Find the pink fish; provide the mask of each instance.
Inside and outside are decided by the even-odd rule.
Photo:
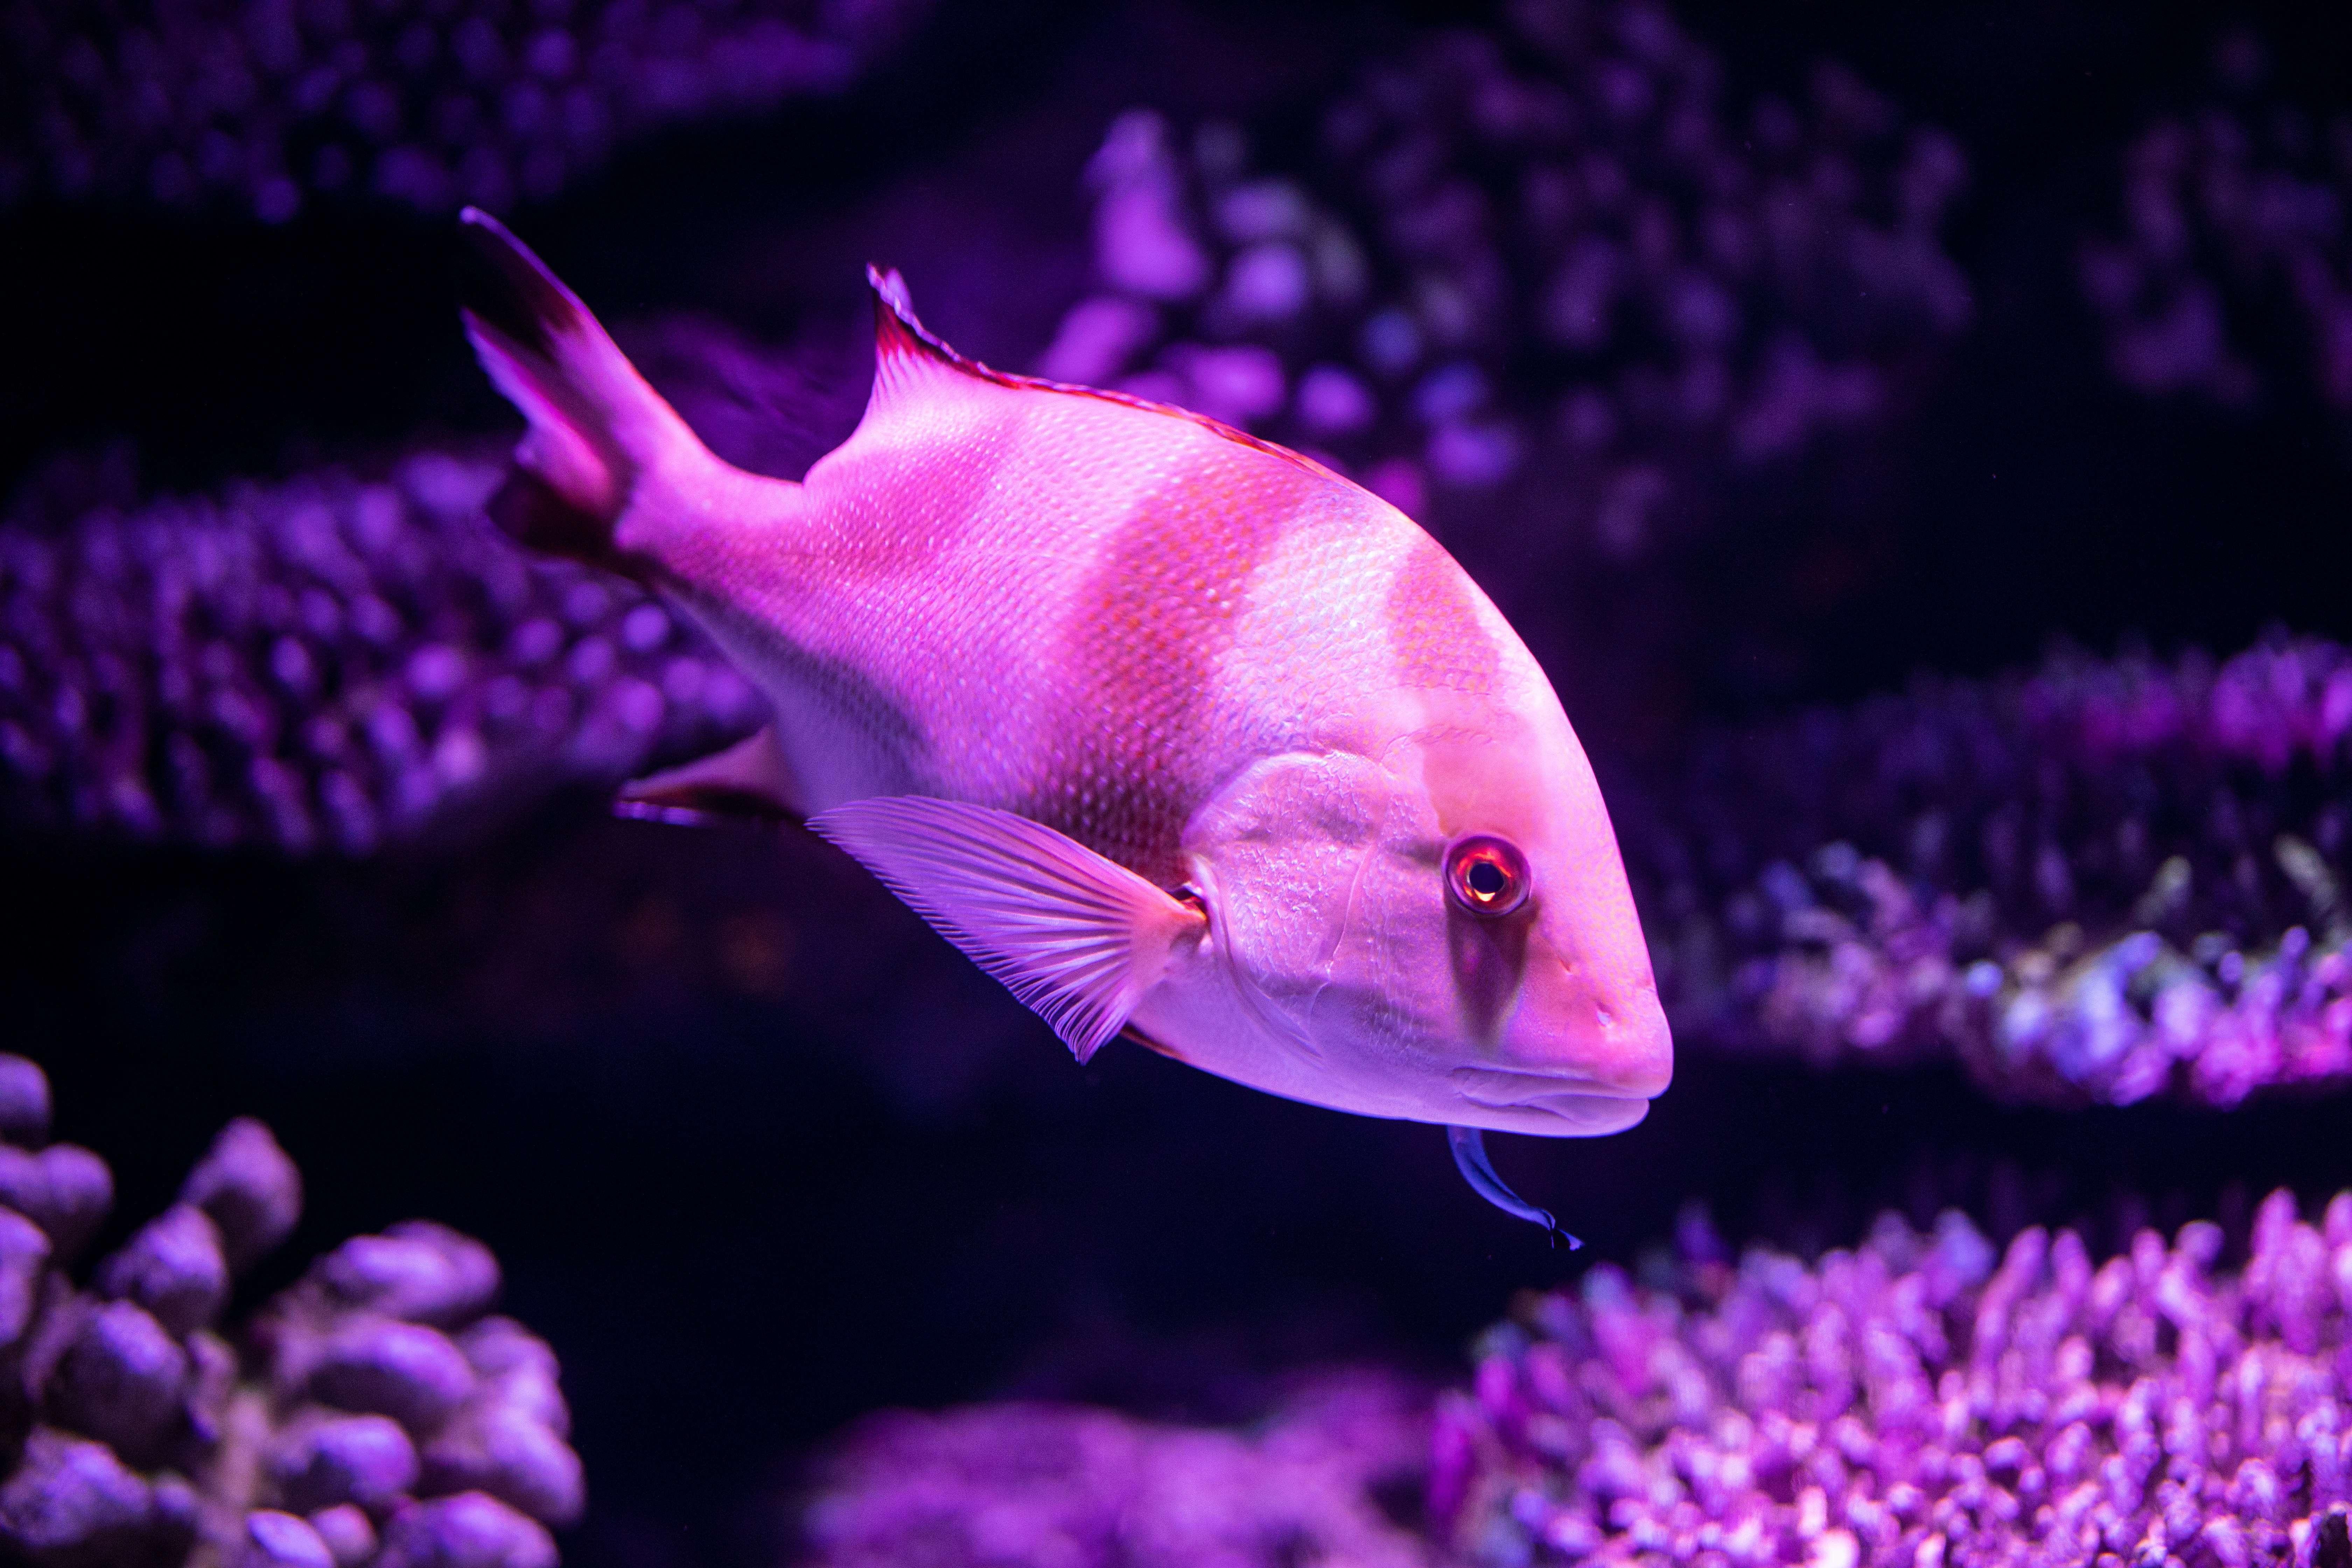
[[[1584,1137],[1631,1128],[1670,1080],[1671,1038],[1609,817],[1588,761],[1546,676],[1502,616],[1444,549],[1396,509],[1307,458],[1179,408],[999,373],[960,356],[918,324],[897,275],[877,276],[877,365],[863,423],[797,483],[751,475],[719,460],[639,375],[579,300],[493,219],[469,209],[464,230],[486,277],[464,320],[485,369],[530,422],[494,515],[525,542],[603,564],[658,589],[703,626],[770,699],[772,725],[730,751],[633,785],[624,797],[652,812],[746,808],[800,820],[866,866],[950,941],[1043,1016],[1083,1062],[1121,1032],[1166,1055],[1262,1090],[1354,1113],[1445,1124],[1464,1174],[1497,1205],[1552,1228],[1552,1216],[1511,1194],[1487,1163],[1479,1130]]]

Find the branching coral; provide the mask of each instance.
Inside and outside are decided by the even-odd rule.
[[[837,91],[907,28],[919,0],[588,1],[584,4],[303,3],[75,4],[10,6],[0,37],[0,207],[34,195],[178,208],[231,205],[271,223],[290,219],[308,201],[376,203],[443,213],[466,201],[494,207],[551,196],[602,164],[614,145],[665,123],[764,110],[793,96]]]
[[[1208,125],[1182,146],[1155,116],[1136,112],[1115,123],[1096,163],[1098,294],[1074,308],[1043,365],[1045,374],[1181,402],[1339,458],[1415,511],[1423,475],[1449,487],[1490,488],[1529,463],[1556,469],[1572,504],[1570,531],[1620,557],[1643,550],[1674,474],[1765,461],[1882,411],[1900,377],[1969,315],[1969,287],[1939,245],[1939,230],[1964,179],[1963,159],[1948,137],[1916,129],[1845,71],[1822,67],[1803,108],[1769,98],[1739,116],[1724,104],[1717,61],[1659,5],[1548,0],[1518,6],[1498,33],[1442,32],[1374,70],[1326,116],[1319,152],[1276,169],[1253,170],[1240,132]]]
[[[2346,219],[2352,198],[2352,116],[2317,114],[2260,90],[2266,68],[2260,40],[2242,33],[2226,39],[2219,54],[2224,95],[2196,113],[2160,120],[2142,132],[2124,158],[2118,230],[2085,244],[2079,260],[2084,296],[2106,332],[2110,368],[2123,385],[2144,394],[2192,394],[2225,405],[2248,406],[2282,374],[2303,384],[2339,413],[2352,410],[2352,229]],[[2299,364],[2267,363],[2253,346],[2267,336],[2296,343]],[[2274,312],[2294,323],[2288,334],[2263,331]]]
[[[1633,812],[1626,844],[1654,923],[1663,987],[1687,1034],[1734,1048],[1792,1051],[1819,1062],[1958,1053],[1979,1080],[2011,1098],[2124,1103],[2168,1091],[2225,1106],[2264,1086],[2352,1081],[2352,928],[2341,892],[2352,711],[2352,656],[2333,643],[2268,643],[2228,661],[2059,658],[2021,679],[1923,682],[1909,693],[1712,740],[1653,824]]]
[[[2144,1230],[2126,1254],[2096,1265],[2072,1232],[2021,1231],[2001,1257],[1956,1212],[1925,1236],[1888,1215],[1857,1249],[1827,1253],[1817,1265],[1758,1247],[1734,1264],[1700,1219],[1690,1219],[1668,1279],[1638,1287],[1610,1265],[1591,1270],[1577,1291],[1534,1297],[1484,1342],[1474,1390],[1441,1400],[1433,1500],[1454,1543],[1475,1561],[1860,1564],[2167,1563],[2238,1568],[2255,1563],[2336,1565],[2351,1554],[2352,1436],[2346,1392],[2352,1282],[2352,1194],[2338,1196],[2315,1227],[2283,1191],[2262,1205],[2243,1270],[2217,1272],[2222,1233],[2203,1221],[2185,1226],[2173,1245]]]
[[[1006,1568],[1181,1568],[1341,1562],[1367,1568],[1419,1568],[1436,1560],[1425,1543],[1382,1511],[1379,1495],[1416,1486],[1426,1460],[1426,1404],[1385,1375],[1355,1373],[1319,1379],[1250,1432],[1155,1425],[1099,1409],[1017,1405],[976,1407],[933,1415],[892,1412],[868,1418],[828,1459],[804,1518],[809,1563],[833,1568],[955,1568],[992,1564]]]
[[[47,1082],[31,1062],[0,1056],[0,1407],[9,1436],[0,1484],[0,1550],[37,1568],[161,1568],[184,1563],[257,1568],[552,1568],[556,1553],[544,1525],[572,1522],[583,1508],[582,1481],[551,1352],[511,1320],[488,1315],[500,1272],[480,1243],[423,1221],[345,1242],[262,1311],[236,1344],[215,1330],[234,1279],[292,1233],[302,1204],[299,1173],[266,1129],[251,1120],[232,1122],[186,1179],[177,1201],[75,1285],[68,1270],[111,1207],[110,1175],[97,1156],[69,1144],[47,1145]]]
[[[247,842],[359,851],[498,809],[571,778],[616,782],[656,752],[716,742],[749,727],[756,702],[748,686],[657,605],[585,570],[527,560],[479,515],[500,470],[489,457],[425,449],[373,474],[337,468],[86,517],[62,532],[0,529],[0,747],[7,815],[16,821],[215,845]]]

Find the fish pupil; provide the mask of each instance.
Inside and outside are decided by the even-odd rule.
[[[1447,852],[1445,880],[1449,898],[1458,910],[1482,919],[1497,919],[1511,915],[1525,904],[1529,891],[1528,868],[1517,849],[1507,841],[1486,834],[1454,841]]]

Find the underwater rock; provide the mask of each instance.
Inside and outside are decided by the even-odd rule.
[[[373,1568],[554,1568],[558,1557],[552,1541],[539,1522],[494,1498],[477,1491],[406,1506],[394,1514],[384,1533],[383,1547]]]
[[[0,1539],[14,1558],[44,1568],[167,1568],[184,1560],[196,1536],[196,1506],[186,1483],[167,1476],[152,1481],[130,1470],[106,1446],[42,1426],[32,1429],[12,1472],[0,1484]]]
[[[1329,1374],[1307,1386],[1248,1431],[1153,1424],[1099,1408],[1014,1404],[926,1414],[890,1412],[866,1418],[825,1459],[801,1521],[810,1568],[874,1568],[919,1563],[932,1568],[1185,1568],[1344,1563],[1358,1568],[1424,1568],[1439,1560],[1423,1540],[1391,1518],[1383,1504],[1416,1492],[1427,1462],[1425,1401],[1387,1373]]]
[[[2226,1107],[2262,1089],[2352,1083],[2352,913],[2343,899],[2352,723],[2352,650],[2305,638],[2263,645],[2230,659],[2057,657],[2033,674],[1993,681],[1922,680],[1908,692],[1706,739],[1681,781],[1662,797],[1628,799],[1623,837],[1672,1017],[1688,1040],[1722,1049],[1796,1055],[1820,1065],[1957,1055],[1978,1081],[2003,1098],[2054,1103],[2126,1103],[2161,1094]]]
[[[1481,1342],[1473,1388],[1439,1398],[1432,1506],[1443,1540],[1473,1563],[1682,1562],[1914,1564],[2116,1562],[2307,1565],[2341,1560],[2352,1484],[2347,1280],[2352,1279],[2352,1193],[2338,1196],[2315,1226],[2283,1191],[2262,1205],[2242,1270],[2217,1270],[2223,1233],[2205,1221],[2185,1225],[2173,1243],[2143,1230],[2125,1255],[2096,1264],[2072,1231],[2022,1230],[2001,1255],[1956,1211],[1925,1235],[1888,1214],[1858,1248],[1829,1252],[1815,1264],[1758,1247],[1735,1261],[1701,1217],[1686,1216],[1672,1266],[1641,1285],[1610,1264],[1593,1268],[1574,1289],[1530,1296]]]
[[[61,529],[0,526],[0,817],[16,829],[64,829],[142,839],[362,853],[388,841],[461,833],[567,782],[617,783],[657,755],[695,752],[750,729],[756,710],[752,690],[669,612],[635,591],[583,569],[524,560],[480,515],[502,469],[490,454],[426,448],[367,473],[332,467],[280,481],[94,511]]]
[[[2241,30],[2224,37],[2216,51],[2217,96],[2198,110],[2149,123],[2124,154],[2113,228],[2084,244],[2077,258],[2084,298],[2105,336],[2109,368],[2121,385],[2143,395],[2191,396],[2227,407],[2249,408],[2289,384],[2341,414],[2352,413],[2352,293],[2343,281],[2352,268],[2352,114],[2316,112],[2267,90],[2267,48],[2256,36]],[[2284,363],[2256,346],[2267,342],[2292,342],[2294,358]]]
[[[0,1555],[41,1568],[174,1568],[195,1562],[245,1568],[551,1568],[556,1554],[546,1527],[577,1520],[584,1495],[552,1352],[514,1321],[489,1313],[499,1286],[496,1262],[479,1242],[423,1221],[347,1241],[265,1307],[233,1342],[215,1331],[233,1278],[289,1235],[299,1213],[299,1175],[260,1122],[242,1119],[226,1129],[187,1180],[180,1201],[96,1266],[84,1290],[63,1269],[72,1254],[36,1215],[0,1206],[0,1350],[12,1372],[0,1389],[0,1421],[26,1436],[0,1479]],[[47,1080],[24,1058],[0,1056],[0,1080],[46,1108]],[[68,1216],[77,1229],[103,1222],[104,1205]],[[47,1116],[16,1119],[14,1130],[45,1126]]]
[[[666,124],[762,112],[796,97],[837,94],[912,28],[924,0],[765,0],[740,7],[596,0],[578,5],[241,5],[221,0],[121,6],[74,0],[16,9],[0,36],[0,210],[35,198],[173,209],[226,208],[280,224],[312,204],[391,205],[433,214],[550,198],[604,165],[614,148]]]
[[[1428,488],[1477,492],[1540,468],[1545,505],[1567,509],[1563,532],[1602,558],[1629,559],[1652,548],[1671,490],[1704,471],[1753,468],[1801,448],[1817,434],[1878,420],[1937,346],[1970,318],[1970,289],[1939,237],[1967,170],[1951,139],[1916,127],[1844,70],[1822,65],[1801,104],[1765,97],[1741,113],[1725,103],[1719,62],[1662,7],[1632,0],[1550,0],[1517,7],[1496,32],[1436,31],[1374,68],[1324,118],[1320,147],[1255,165],[1242,131],[1213,122],[1184,135],[1148,110],[1114,121],[1093,164],[1098,292],[1073,307],[1038,371],[1188,405],[1327,458],[1418,516]]]
[[[298,1223],[303,1197],[299,1173],[260,1121],[242,1117],[227,1124],[184,1184],[179,1203],[202,1211],[214,1224],[231,1270],[241,1270],[286,1240]]]

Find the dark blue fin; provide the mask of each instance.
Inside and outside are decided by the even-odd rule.
[[[1505,1184],[1495,1170],[1485,1146],[1481,1129],[1449,1125],[1446,1129],[1449,1144],[1459,1171],[1475,1191],[1502,1211],[1542,1226],[1553,1237],[1565,1240],[1571,1250],[1581,1248],[1581,1240],[1560,1227],[1551,1213],[1522,1199]]]

